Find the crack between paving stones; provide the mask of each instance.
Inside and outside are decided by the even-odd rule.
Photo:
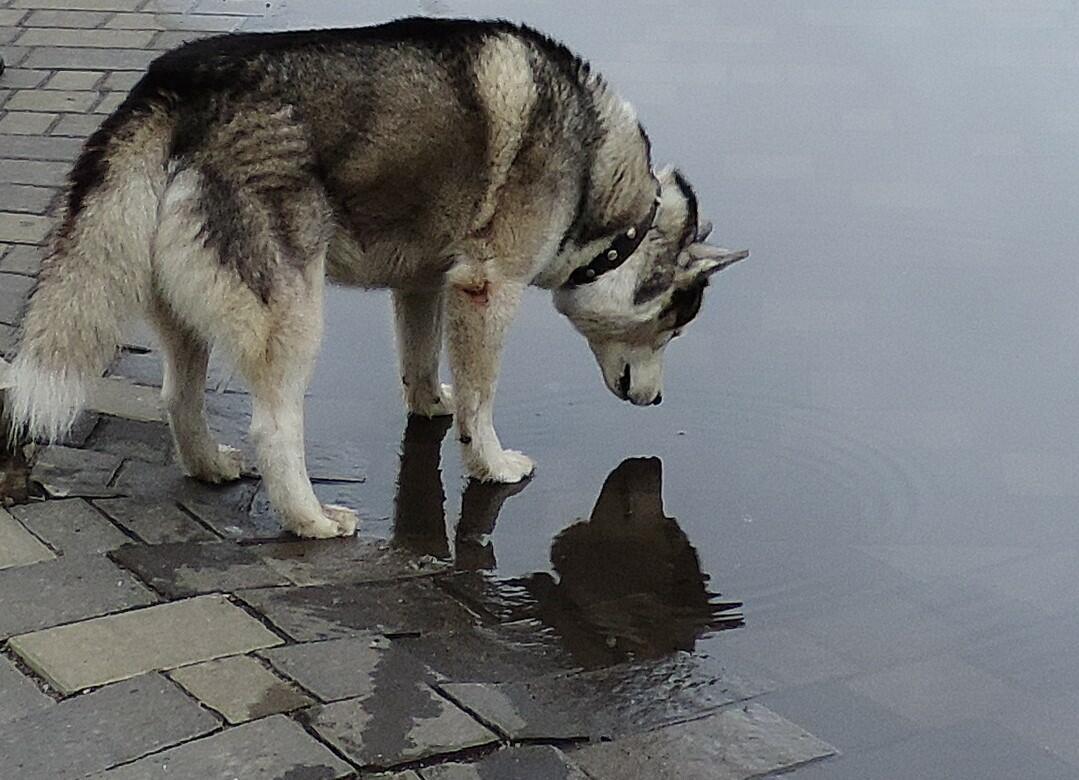
[[[794,772],[807,766],[819,764],[841,758],[844,754],[835,748],[835,752],[825,756],[820,756],[816,757],[774,770],[768,772],[755,774],[747,777],[746,780],[762,780],[765,778],[776,776],[785,776]]]
[[[439,695],[448,700],[471,717],[493,733],[500,737],[500,741],[511,742],[512,738],[505,732],[492,722],[489,722],[474,710],[450,694],[443,688],[441,683],[435,683],[430,686],[439,693]]]
[[[300,643],[286,632],[275,624],[266,616],[242,599],[237,593],[229,592],[223,592],[223,595],[233,604],[258,621],[273,634],[282,640],[283,645],[294,645]]]
[[[171,503],[180,511],[194,521],[199,527],[203,528],[212,534],[216,539],[227,540],[225,536],[220,533],[180,501],[174,500]]]
[[[307,708],[302,708],[286,714],[287,717],[298,725],[311,737],[352,768],[358,773],[361,771],[360,765],[351,759],[334,745],[330,744],[316,731],[312,725],[306,722],[306,718],[303,714]]]
[[[46,503],[49,499],[29,501],[25,503],[12,506],[7,508],[11,516],[19,526],[20,526],[52,552],[54,553],[57,558],[64,557],[64,554],[60,548],[43,537],[32,528],[21,521],[18,516],[9,510],[22,506],[31,507]],[[20,566],[15,566],[8,569],[23,568]],[[47,561],[37,561],[37,563],[42,563]],[[26,565],[34,565],[32,564],[23,564]]]
[[[117,522],[109,515],[92,501],[84,498],[83,501],[106,520],[109,524],[113,526],[136,544],[140,546],[146,546],[146,543],[136,534]],[[114,564],[118,562],[110,557]]]
[[[65,697],[50,683],[42,676],[35,672],[12,648],[9,641],[4,641],[0,647],[0,655],[8,659],[17,669],[21,673],[33,682],[39,691],[57,703],[63,701]]]

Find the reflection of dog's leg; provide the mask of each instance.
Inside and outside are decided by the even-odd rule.
[[[187,328],[170,312],[163,301],[155,301],[151,308],[151,320],[160,336],[165,356],[162,393],[178,457],[184,471],[194,478],[213,483],[229,481],[239,478],[241,470],[241,458],[238,450],[215,442],[207,426],[204,411],[204,398],[209,350],[205,341]]]
[[[443,295],[441,291],[412,292],[394,291],[393,298],[400,372],[407,409],[411,413],[427,417],[445,416],[453,413],[453,398],[451,386],[440,383],[438,373],[442,341]]]
[[[446,306],[450,360],[455,382],[458,434],[463,447],[463,460],[469,475],[484,481],[510,483],[519,481],[532,474],[534,463],[520,452],[503,449],[493,427],[493,404],[505,334],[520,303],[523,285],[516,282],[483,282],[480,287],[451,286]]]

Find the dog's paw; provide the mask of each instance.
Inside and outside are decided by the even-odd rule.
[[[225,445],[217,445],[217,451],[214,455],[189,466],[185,469],[190,476],[201,481],[216,484],[234,481],[240,478],[243,466],[241,450]]]
[[[409,413],[425,417],[437,417],[453,415],[455,410],[453,391],[452,386],[447,384],[441,384],[437,392],[429,392],[423,395],[416,393],[409,393],[407,400],[408,409]]]
[[[520,482],[532,475],[535,469],[534,461],[519,451],[509,450],[501,450],[493,456],[481,461],[477,458],[465,457],[466,467],[470,476],[481,481],[507,484]]]
[[[351,536],[355,533],[358,522],[358,516],[356,512],[343,506],[333,505],[321,505],[322,512],[318,515],[287,521],[286,526],[291,533],[304,538],[322,539]]]

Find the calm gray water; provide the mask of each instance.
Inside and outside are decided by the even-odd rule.
[[[535,24],[588,57],[638,110],[660,163],[675,162],[688,174],[724,245],[752,248],[753,258],[718,276],[699,319],[669,351],[664,405],[640,410],[618,402],[604,389],[587,347],[538,292],[528,298],[507,350],[496,415],[501,438],[539,461],[535,478],[521,489],[465,496],[456,444],[436,426],[410,428],[396,532],[402,542],[505,578],[561,584],[576,598],[622,598],[605,575],[666,567],[700,583],[744,605],[745,626],[711,635],[707,621],[676,640],[778,684],[769,704],[850,754],[809,777],[1079,777],[1079,390],[1076,250],[1079,246],[1079,15],[1073,2],[915,2],[862,4],[827,2],[483,2],[468,0],[346,3],[292,0],[271,22],[276,28],[368,23],[414,12],[507,17]],[[346,497],[364,512],[366,533],[392,535],[405,424],[397,392],[388,299],[382,294],[333,289],[328,298],[327,337],[308,405],[308,436],[336,467],[363,472],[368,480]],[[630,456],[661,459],[663,505],[657,506],[659,464],[636,463],[620,499],[641,528],[620,528],[596,502],[610,473]],[[594,556],[593,582],[575,586],[582,549]]]

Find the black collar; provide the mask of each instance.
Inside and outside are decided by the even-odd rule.
[[[659,196],[658,192],[647,215],[641,222],[618,235],[608,247],[594,257],[589,263],[574,270],[565,283],[564,287],[575,287],[591,283],[604,274],[617,268],[625,262],[639,246],[653,223],[659,204]]]

